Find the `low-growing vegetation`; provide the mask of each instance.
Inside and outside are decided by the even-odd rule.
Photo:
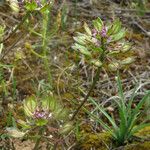
[[[60,1],[54,0],[10,0],[0,2],[0,87],[0,113],[1,117],[0,128],[0,149],[5,150],[11,149],[18,150],[22,149],[27,150],[82,150],[106,150],[111,149],[115,150],[120,149],[131,150],[129,149],[150,150],[150,94],[149,51],[150,25],[149,14],[150,2],[147,0],[140,1],[136,0],[132,1],[128,0],[117,1],[117,0],[102,1],[94,0],[64,0]]]

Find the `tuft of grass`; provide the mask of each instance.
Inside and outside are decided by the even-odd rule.
[[[119,121],[114,119],[114,116],[110,116],[106,110],[101,106],[92,98],[90,96],[89,100],[107,119],[111,125],[111,126],[106,123],[100,118],[99,118],[92,113],[87,110],[85,111],[94,118],[96,119],[96,121],[100,123],[104,129],[110,132],[114,140],[116,141],[117,145],[124,145],[128,140],[132,138],[135,133],[147,126],[150,126],[150,123],[141,122],[140,124],[136,124],[139,119],[140,115],[142,111],[141,110],[149,98],[150,96],[150,91],[147,91],[144,96],[135,107],[136,108],[132,108],[132,106],[134,99],[136,96],[136,87],[132,94],[127,104],[124,95],[120,77],[118,73],[116,79],[118,87],[118,92],[119,100],[117,100],[115,101],[118,109]]]

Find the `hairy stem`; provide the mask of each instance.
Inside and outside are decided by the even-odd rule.
[[[88,92],[84,98],[84,99],[74,113],[71,119],[72,120],[74,120],[76,116],[79,112],[82,107],[88,99],[91,93],[95,87],[96,84],[99,79],[99,75],[102,67],[103,66],[98,67],[96,74],[94,77],[92,84]],[[103,50],[101,55],[100,56],[99,60],[103,63],[105,59],[105,53],[106,49],[104,43],[102,38],[102,43],[101,41],[102,45],[101,47],[102,49]]]
[[[44,131],[45,129],[45,127],[41,127],[38,134],[39,137],[37,139],[34,147],[33,150],[38,150],[39,145]]]
[[[49,65],[49,63],[47,57],[47,44],[48,32],[50,17],[50,12],[51,14],[50,10],[49,10],[47,11],[42,15],[44,15],[43,24],[43,38],[42,45],[43,53],[46,58],[42,61],[44,61],[45,70],[47,71],[48,79],[49,82],[52,88],[52,80],[51,71]],[[49,7],[49,9],[52,9],[50,7]]]

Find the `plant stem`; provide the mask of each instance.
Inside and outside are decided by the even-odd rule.
[[[71,121],[75,119],[76,116],[82,107],[88,99],[91,93],[95,87],[96,84],[99,78],[99,76],[102,66],[98,67],[96,74],[94,77],[92,84],[87,94],[84,99],[74,113],[71,119]],[[102,47],[101,45],[102,50],[103,50],[101,55],[100,56],[99,60],[103,63],[105,58],[105,53],[106,49],[102,38],[101,44],[102,42]]]
[[[50,69],[48,60],[46,56],[47,56],[47,40],[48,32],[50,17],[50,10],[46,11],[43,15],[44,15],[43,24],[43,38],[42,45],[43,53],[46,58],[42,61],[44,61],[45,70],[47,71],[48,79],[49,82],[52,88],[52,78]],[[50,6],[49,9],[51,9]]]
[[[35,145],[33,149],[34,150],[38,150],[38,149],[40,142],[41,139],[44,131],[45,129],[45,127],[41,127],[39,130],[38,136],[39,135],[40,136],[36,141]]]

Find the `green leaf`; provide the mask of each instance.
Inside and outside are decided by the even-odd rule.
[[[79,50],[81,54],[82,53],[84,55],[92,57],[91,56],[91,54],[86,47],[83,46],[76,43],[71,47],[75,50]]]
[[[11,9],[16,13],[18,13],[20,9],[18,3],[18,1],[16,0],[9,0]]]
[[[104,50],[100,47],[93,47],[92,45],[91,49],[94,51],[98,52],[102,52]]]
[[[69,133],[73,128],[73,123],[71,122],[69,122],[65,124],[60,128],[60,133],[64,135],[65,134]]]
[[[124,97],[123,90],[120,77],[119,72],[120,71],[118,71],[116,79],[118,87],[120,100],[118,107],[119,107],[119,114],[121,121],[120,122],[120,126],[121,132],[123,132],[125,134],[127,123],[127,111],[125,103],[125,98]]]
[[[119,71],[118,71],[116,79],[118,88],[119,96],[122,101],[121,107],[123,104],[124,106],[125,101],[124,103],[124,97],[123,90],[121,82],[121,77],[120,79]]]
[[[117,130],[118,127],[117,126],[114,120],[110,117],[106,111],[95,102],[95,100],[94,100],[90,97],[89,99],[92,103],[93,104],[104,114],[102,115],[106,115],[105,116],[109,121],[112,125],[115,130]]]
[[[31,127],[31,126],[27,124],[28,123],[20,119],[18,120],[17,121],[17,122],[24,130],[32,128]]]
[[[113,62],[109,64],[108,67],[111,71],[117,71],[119,69],[120,65],[118,62]]]
[[[41,9],[40,7],[40,11],[41,13],[45,13],[45,12],[50,10],[48,10],[49,8],[49,4],[44,5]]]
[[[111,42],[115,42],[120,40],[121,39],[125,37],[126,31],[125,29],[121,29],[119,32],[111,36]]]
[[[56,101],[54,97],[53,96],[49,96],[47,97],[43,97],[41,103],[42,103],[42,107],[44,110],[48,110],[53,111],[56,109]]]
[[[37,101],[36,103],[35,97],[32,96],[30,97],[24,101],[24,109],[25,113],[28,117],[32,117],[32,114],[35,110],[37,106]]]
[[[101,31],[103,25],[103,21],[98,17],[97,19],[93,21],[94,28],[99,31]]]
[[[132,112],[130,116],[131,116],[128,121],[128,128],[130,128],[130,131],[132,129],[134,125],[136,120],[137,120],[137,116],[139,115],[140,111],[140,110],[144,104],[150,96],[150,91],[148,91],[146,95],[145,93],[145,95],[142,99],[137,105],[136,107]]]
[[[22,132],[16,128],[12,127],[8,127],[10,128],[6,128],[7,131],[9,135],[15,138],[22,138],[26,133],[27,132]]]
[[[31,1],[33,2],[26,2],[25,4],[25,8],[29,11],[34,11],[37,7],[37,5],[35,1]]]
[[[90,29],[87,24],[88,23],[84,23],[84,28],[87,34],[90,36],[92,35],[92,33]]]
[[[132,110],[131,106],[132,106],[133,101],[137,93],[137,85],[136,85],[133,90],[133,94],[132,92],[131,97],[129,100],[129,102],[127,106],[128,114],[129,116],[128,117],[130,118]]]
[[[54,112],[53,113],[54,117],[59,120],[64,119],[66,119],[67,114],[68,116],[66,109],[59,105],[58,104]]]
[[[120,131],[118,132],[120,132],[120,136],[123,138],[127,133],[128,128],[127,127],[127,119],[126,112],[125,114],[123,110],[120,106],[119,111],[120,123],[119,127]]]
[[[134,115],[138,113],[144,104],[147,100],[149,97],[150,99],[150,91],[148,91],[146,95],[145,93],[145,95],[142,99],[141,101],[140,99],[140,101],[137,105],[135,109],[133,110],[133,114],[131,115]]]
[[[79,36],[77,37],[73,37],[73,38],[78,44],[85,45],[86,43],[85,39],[87,39],[83,36]]]
[[[109,56],[116,55],[120,53],[120,50],[114,50],[108,53]]]
[[[112,129],[106,124],[108,123],[103,122],[102,119],[98,118],[97,116],[92,113],[87,109],[84,107],[83,106],[84,111],[88,114],[94,119],[101,124],[101,125],[104,129],[108,131],[112,134],[113,134]]]
[[[1,43],[0,46],[0,55],[1,55],[3,48],[3,43]]]
[[[128,52],[131,48],[131,44],[129,43],[125,43],[121,49],[121,52],[126,53],[124,52]]]
[[[108,35],[117,34],[119,31],[120,33],[121,27],[121,23],[119,19],[118,19],[116,20],[115,20],[112,26],[113,27],[110,27],[108,31]]]
[[[46,119],[39,119],[36,121],[36,125],[39,126],[43,126],[47,124],[48,122],[48,120]]]

